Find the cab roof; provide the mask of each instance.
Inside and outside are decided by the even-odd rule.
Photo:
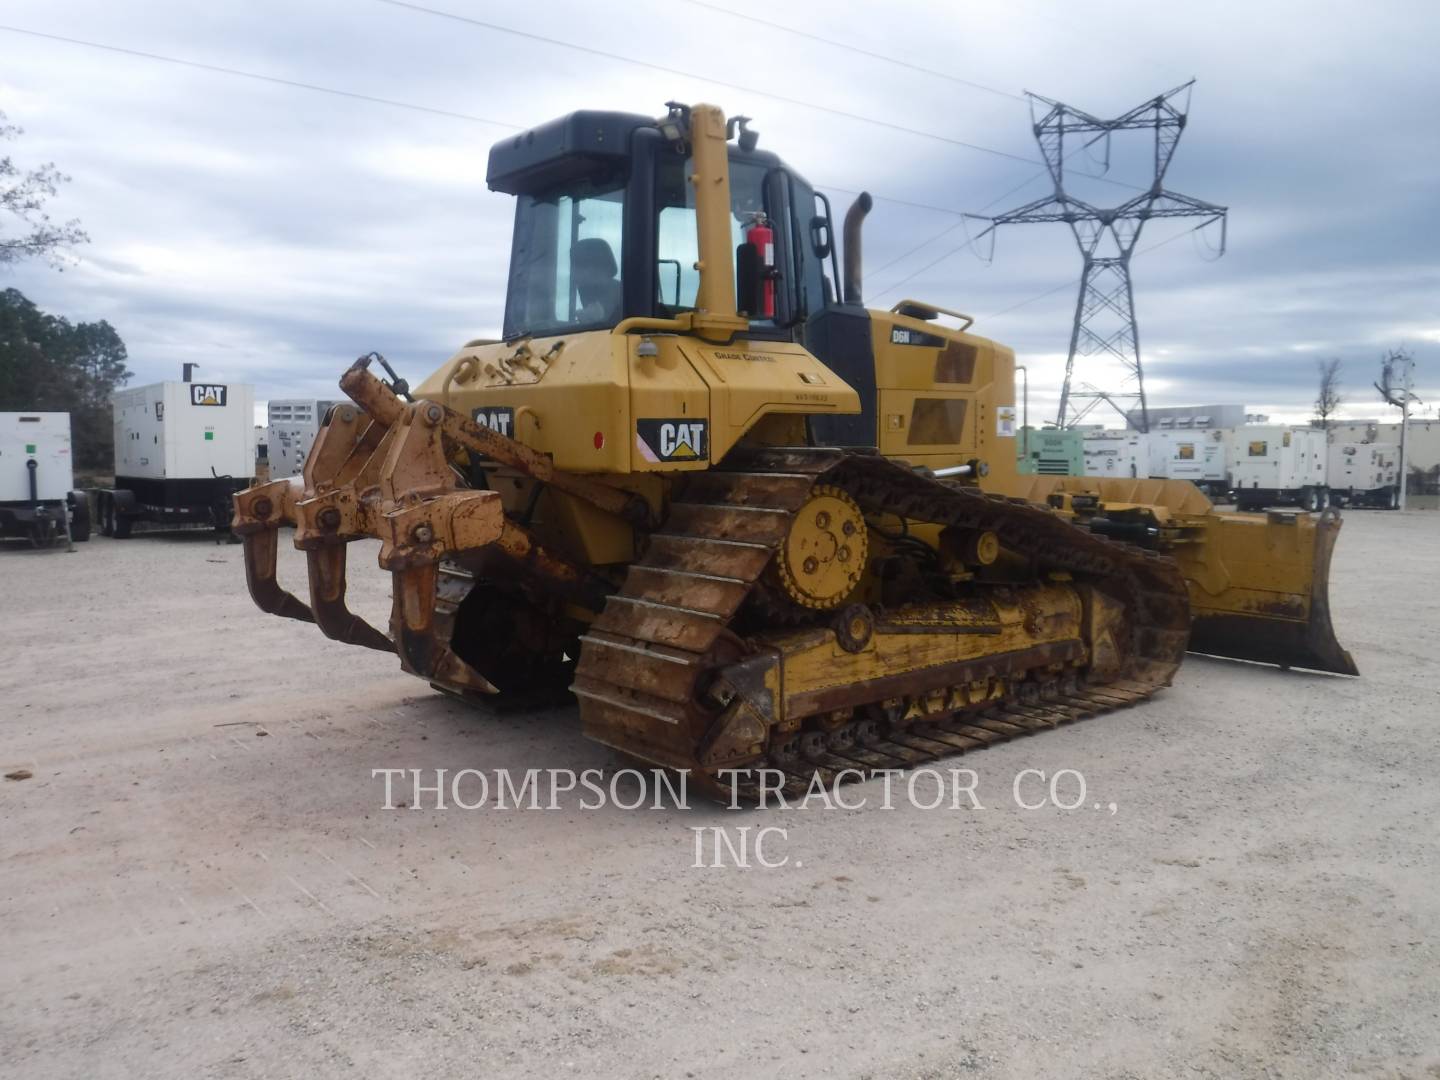
[[[631,153],[630,137],[638,128],[655,126],[654,117],[613,111],[579,110],[495,143],[490,152],[486,178],[489,189],[510,194],[543,190],[577,176],[590,174],[606,166],[622,168]]]

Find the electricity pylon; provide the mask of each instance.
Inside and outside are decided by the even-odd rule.
[[[1145,222],[1153,218],[1205,217],[1196,230],[1219,220],[1221,227],[1220,253],[1224,252],[1227,208],[1164,189],[1163,180],[1186,123],[1192,80],[1108,121],[1028,91],[1034,133],[1054,184],[1054,193],[991,219],[987,232],[1005,223],[1065,222],[1070,226],[1084,261],[1057,421],[1062,429],[1080,421],[1103,400],[1144,431],[1149,427],[1130,266],[1131,258]],[[1109,168],[1110,138],[1117,130],[1154,130],[1153,181],[1136,196],[1114,208],[1100,209],[1065,192],[1066,139],[1084,139],[1069,155],[1104,140],[1104,168]],[[1076,356],[1108,355],[1119,361],[1125,372],[1117,386],[1071,388]],[[1133,400],[1135,407],[1128,410],[1120,403]]]

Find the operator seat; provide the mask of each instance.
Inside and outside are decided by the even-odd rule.
[[[571,248],[571,274],[581,306],[575,320],[584,323],[617,322],[620,316],[623,296],[622,284],[617,277],[618,267],[611,245],[603,238],[594,237],[578,240]]]

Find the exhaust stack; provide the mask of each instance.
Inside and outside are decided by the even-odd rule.
[[[843,226],[843,299],[845,303],[858,305],[862,303],[862,223],[872,208],[873,200],[869,192],[861,192],[845,215]]]

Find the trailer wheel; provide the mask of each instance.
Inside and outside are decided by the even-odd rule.
[[[130,538],[133,524],[132,520],[115,507],[114,501],[112,498],[110,514],[111,534],[115,539],[125,539]]]
[[[1388,491],[1388,496],[1385,505],[1385,509],[1395,511],[1399,509],[1399,491],[1398,487],[1391,487]]]
[[[97,511],[99,519],[99,526],[101,535],[107,537],[113,536],[113,511],[112,502],[107,491],[102,490],[97,493]]]
[[[1320,502],[1320,496],[1318,490],[1312,487],[1304,490],[1301,501],[1302,508],[1306,511],[1311,512],[1316,512],[1321,509]]]
[[[1329,508],[1331,504],[1331,495],[1328,488],[1318,489],[1317,495],[1320,503],[1319,508],[1322,511]]]
[[[75,491],[70,493],[67,500],[70,506],[71,516],[70,532],[72,541],[84,542],[89,540],[91,535],[91,515],[88,495],[82,491]]]

